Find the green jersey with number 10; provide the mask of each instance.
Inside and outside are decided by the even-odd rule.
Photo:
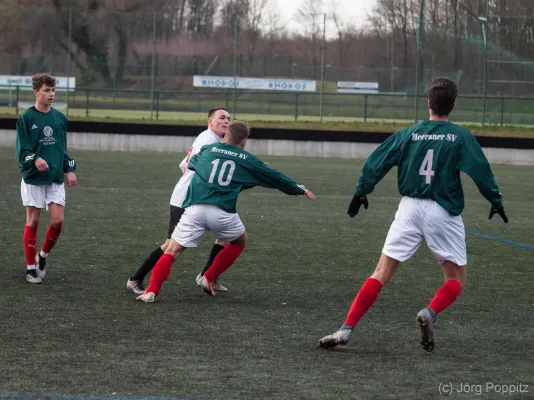
[[[483,196],[493,205],[502,203],[502,198],[488,162],[480,146],[473,135],[466,129],[449,122],[425,120],[406,129],[396,132],[380,145],[368,158],[356,187],[356,193],[361,196],[371,193],[376,185],[393,166],[398,166],[398,188],[401,195],[409,197],[434,200],[453,215],[460,215],[464,208],[464,196],[459,172],[464,172],[472,178]]]
[[[182,207],[185,208],[193,204],[212,204],[230,213],[236,213],[236,204],[239,193],[244,190],[259,186],[277,189],[289,195],[299,195],[304,194],[304,187],[296,183],[282,173],[265,165],[261,160],[252,154],[238,147],[223,143],[215,143],[204,147],[188,161],[188,169],[195,171]]]

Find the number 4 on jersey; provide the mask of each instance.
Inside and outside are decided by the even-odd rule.
[[[435,174],[433,170],[432,171],[434,150],[431,149],[427,151],[427,152],[419,170],[419,174],[422,176],[425,176],[425,183],[430,185],[431,181],[431,177]]]

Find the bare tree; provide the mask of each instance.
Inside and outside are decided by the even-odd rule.
[[[215,16],[217,12],[218,5],[217,0],[189,0],[189,5],[186,14],[187,21],[186,28],[190,36],[195,39],[202,37],[209,37],[213,34],[215,21]]]
[[[307,48],[308,58],[312,65],[313,70],[312,75],[315,79],[319,63],[320,51],[320,47],[321,29],[324,12],[323,9],[323,0],[304,0],[304,3],[297,13],[297,18],[304,31],[304,44]]]
[[[350,35],[356,32],[356,27],[352,24],[346,21],[341,15],[339,11],[339,5],[338,0],[331,0],[330,6],[331,12],[331,16],[335,26],[336,30],[336,36],[337,48],[339,59],[339,66],[342,67],[346,64],[345,63],[347,52],[350,46]]]
[[[21,66],[20,62],[21,56],[21,45],[23,37],[19,29],[23,26],[20,8],[18,7],[17,0],[5,0],[3,4],[0,7],[0,12],[2,16],[0,20],[0,51],[3,55],[0,66],[11,73],[19,73]]]
[[[259,51],[259,47],[262,37],[265,19],[265,12],[267,7],[269,6],[270,0],[248,0],[247,21],[246,37],[247,43],[246,49],[247,55],[248,68],[251,69],[257,55]]]

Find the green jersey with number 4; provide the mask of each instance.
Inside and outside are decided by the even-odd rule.
[[[409,197],[434,200],[453,215],[460,215],[464,208],[464,196],[459,172],[464,172],[472,178],[483,196],[493,205],[499,205],[503,200],[488,162],[480,146],[473,135],[466,129],[449,122],[425,120],[406,129],[397,132],[384,141],[367,159],[356,187],[356,193],[361,196],[371,193],[376,185],[394,165],[398,167],[398,188],[401,195]]]
[[[299,195],[304,194],[304,187],[296,183],[282,173],[265,165],[261,160],[252,154],[238,147],[224,143],[215,143],[204,147],[188,161],[188,169],[195,171],[182,207],[185,208],[193,204],[212,204],[230,213],[236,213],[236,204],[239,193],[244,190],[259,186],[277,189],[289,195]]]

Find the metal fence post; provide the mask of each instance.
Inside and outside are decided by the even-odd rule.
[[[85,114],[86,118],[90,117],[89,116],[89,93],[90,89],[86,89],[86,97]]]
[[[320,101],[320,121],[322,124],[323,120],[323,104],[324,82],[324,71],[325,67],[324,63],[325,51],[325,42],[326,20],[326,14],[324,14],[323,27],[323,33],[321,51],[322,49],[321,71],[321,80]]]
[[[501,126],[505,125],[504,124],[504,99],[505,98],[501,97]]]
[[[155,82],[154,84],[155,76],[155,56],[156,34],[156,13],[154,10],[153,15],[153,28],[152,49],[152,61],[151,82],[151,114],[150,119],[152,120],[153,118],[154,104],[154,88]]]
[[[296,94],[295,95],[295,107],[294,118],[295,122],[297,122],[298,116],[298,111],[299,97],[298,93]]]
[[[70,58],[71,51],[72,35],[72,8],[69,8],[69,19],[68,34],[67,65],[67,79],[66,102],[66,117],[70,116],[69,115],[69,102],[70,80],[70,63],[71,65]]]
[[[156,97],[156,120],[159,120],[159,105],[160,93],[158,92],[155,93]]]
[[[19,113],[19,101],[20,89],[18,85],[16,88],[16,114],[18,117]]]
[[[416,60],[415,97],[415,109],[414,122],[417,122],[418,118],[418,95],[419,73],[420,60],[421,44],[421,35],[424,18],[424,12],[423,14],[424,6],[424,0],[420,0],[419,11],[419,24],[417,34],[417,43]]]
[[[367,120],[367,111],[368,99],[368,95],[366,94],[364,94],[364,124]]]
[[[237,20],[237,14],[234,14],[234,49],[233,72],[233,93],[233,119],[235,119],[236,113],[236,85],[237,65],[237,51],[238,53],[237,40],[238,29]]]
[[[489,34],[488,30],[489,26],[488,27],[489,19],[489,0],[487,0],[486,9],[486,15],[485,20],[481,20],[482,24],[484,44],[484,59],[483,82],[483,101],[482,122],[482,126],[484,126],[486,117],[486,108],[487,86],[487,82],[488,60],[487,61],[488,53],[488,34]]]

